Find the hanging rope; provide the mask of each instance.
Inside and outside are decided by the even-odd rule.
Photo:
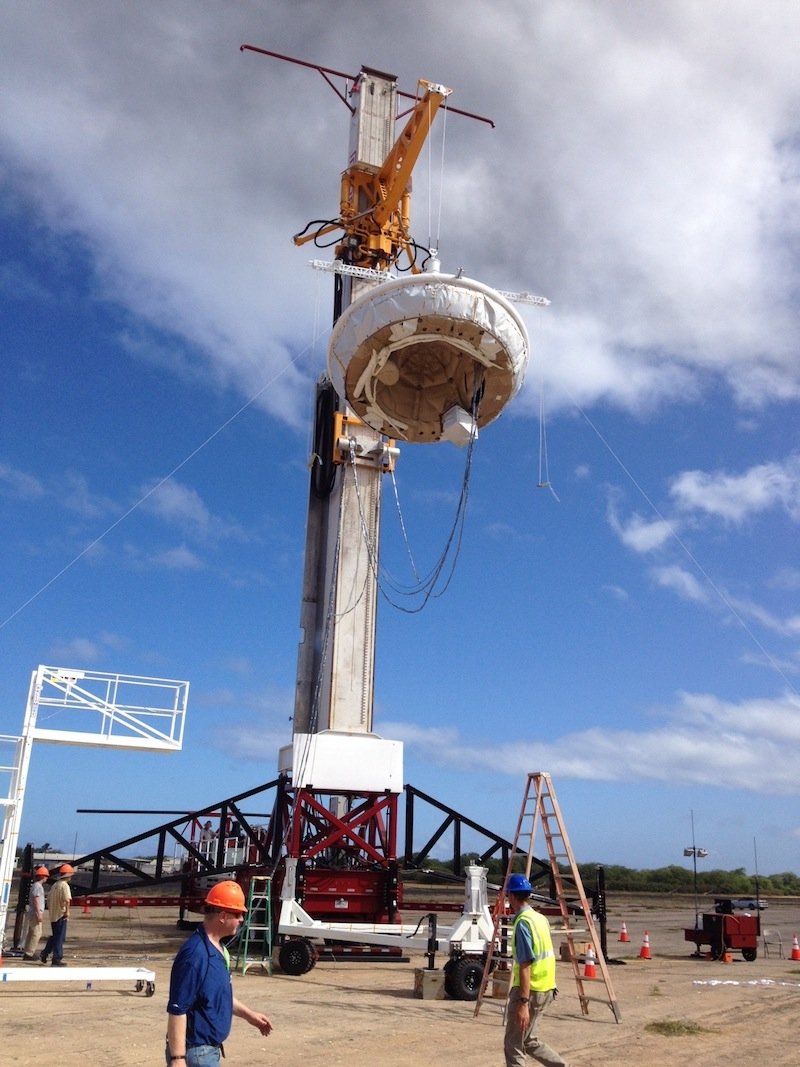
[[[376,547],[372,542],[358,478],[355,451],[352,442],[350,450],[350,468],[354,482],[362,537],[367,551],[370,570],[381,594],[385,600],[398,610],[408,614],[420,613],[431,599],[444,595],[452,579],[460,552],[470,485],[474,447],[477,436],[477,413],[481,389],[475,391],[471,434],[466,450],[465,464],[459,498],[452,524],[439,557],[427,576],[420,577],[408,540],[401,509],[397,501],[401,527],[415,580],[413,585],[404,585],[380,564]],[[409,608],[394,597],[421,598],[421,603]]]
[[[443,193],[444,183],[445,150],[446,140],[447,118],[447,100],[445,100],[443,106],[442,133],[439,184],[439,200],[435,248],[438,250],[440,246],[442,213],[444,197]]]
[[[396,480],[393,468],[390,472],[390,479],[393,491],[393,495],[401,533],[414,577],[418,586],[422,580],[417,569],[408,537],[400,503],[398,489]]]
[[[540,385],[539,430],[539,474],[537,488],[544,488],[549,489],[556,501],[560,502],[550,480],[547,446],[546,423],[544,396],[544,383],[542,378]]]
[[[428,178],[428,249],[431,254],[437,253],[440,246],[443,203],[444,173],[447,118],[447,98],[442,105],[443,114],[440,158],[437,197],[438,202],[435,232],[433,225],[433,191],[434,187],[432,157],[433,153],[433,147],[432,138],[428,137],[427,146]],[[430,100],[428,104],[429,114],[429,128],[431,124],[430,114],[431,105]]]

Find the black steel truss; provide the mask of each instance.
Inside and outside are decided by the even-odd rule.
[[[186,871],[178,872],[171,870],[167,861],[176,843],[185,853],[192,878],[227,873],[244,869],[273,871],[279,862],[291,805],[291,785],[287,776],[282,775],[272,781],[186,814],[72,861],[80,871],[72,886],[75,898],[100,893],[116,893],[148,889],[161,885],[180,884],[182,893],[186,887]],[[446,866],[452,877],[463,878],[462,843],[464,830],[483,839],[476,859],[481,865],[493,858],[499,859],[503,872],[507,867],[513,843],[411,785],[405,785],[405,838],[400,867],[409,871],[420,870],[447,833],[452,830],[452,850]],[[248,862],[225,865],[225,836],[217,834],[215,849],[203,853],[198,849],[195,833],[203,819],[214,818],[221,827],[235,822]],[[415,815],[420,804],[426,805],[442,821],[421,847],[415,847]],[[119,853],[146,842],[153,842],[154,868],[150,874]],[[264,809],[271,811],[266,830],[252,823],[253,816],[243,809],[244,802],[262,797]],[[531,874],[534,883],[550,875],[549,864],[534,858]],[[128,880],[108,877],[109,865],[130,875]]]
[[[410,785],[405,785],[406,804],[405,815],[405,846],[402,861],[403,866],[410,869],[420,869],[430,857],[432,850],[452,827],[452,850],[449,865],[450,872],[455,876],[464,876],[462,861],[462,830],[466,828],[485,839],[486,847],[476,857],[479,864],[484,865],[492,858],[500,859],[500,866],[503,873],[507,870],[513,843],[465,816],[427,794]],[[442,814],[442,822],[419,850],[414,849],[414,830],[415,804],[418,799]],[[533,857],[530,878],[533,885],[542,879],[550,877],[551,872],[549,863]]]

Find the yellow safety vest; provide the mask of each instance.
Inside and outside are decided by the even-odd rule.
[[[520,985],[519,963],[516,958],[516,935],[518,924],[522,922],[526,923],[530,930],[534,956],[530,971],[530,990],[536,992],[544,992],[554,989],[556,985],[555,975],[556,971],[555,959],[549,925],[546,917],[527,906],[515,918],[512,928],[512,950],[514,961],[512,976],[512,988]]]

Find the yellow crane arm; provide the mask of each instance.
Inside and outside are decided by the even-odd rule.
[[[419,85],[426,90],[416,103],[405,126],[385,160],[376,178],[376,182],[379,198],[373,210],[373,217],[377,225],[382,228],[399,205],[402,197],[408,187],[413,169],[428,135],[434,118],[440,106],[453,90],[440,85],[420,80]]]
[[[379,168],[355,161],[341,176],[340,217],[312,231],[304,231],[293,238],[295,244],[301,245],[340,229],[345,233],[336,248],[336,255],[353,265],[369,268],[388,269],[404,251],[413,262],[413,245],[409,232],[409,212],[411,175],[439,108],[452,91],[444,86],[421,80],[418,89],[424,90],[416,99],[405,126]]]

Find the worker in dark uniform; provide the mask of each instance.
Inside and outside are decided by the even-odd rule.
[[[181,947],[173,963],[170,980],[166,1050],[166,1062],[181,1067],[215,1067],[219,1064],[223,1043],[229,1035],[234,1015],[250,1023],[265,1037],[272,1031],[272,1024],[266,1016],[247,1007],[233,996],[230,974],[230,957],[222,941],[235,934],[247,910],[242,889],[235,881],[227,880],[213,885],[205,899],[205,914],[203,922]]]

